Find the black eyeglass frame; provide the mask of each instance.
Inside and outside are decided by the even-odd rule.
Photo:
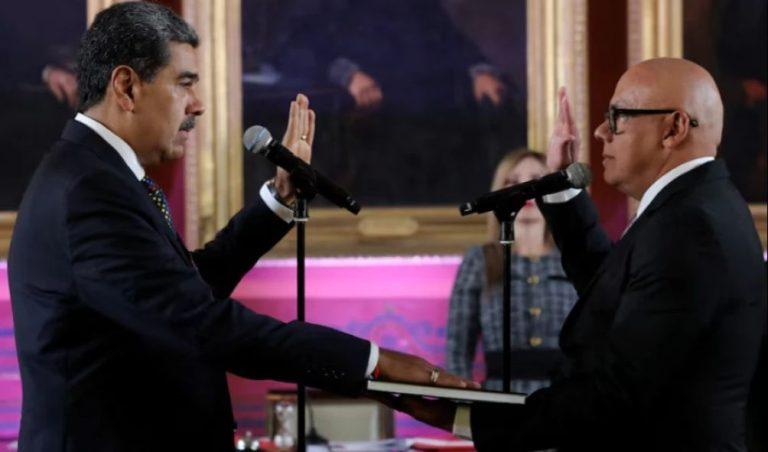
[[[604,115],[608,123],[610,132],[614,135],[618,135],[622,133],[617,130],[617,124],[616,120],[617,116],[624,116],[629,117],[646,115],[667,114],[676,112],[679,109],[635,109],[621,108],[611,105],[608,110]],[[697,119],[690,117],[690,123],[691,127],[698,127],[699,124]]]

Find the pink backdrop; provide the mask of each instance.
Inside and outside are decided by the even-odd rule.
[[[307,264],[307,321],[327,325],[376,342],[381,346],[419,355],[435,363],[444,364],[445,330],[449,295],[460,257],[386,257],[382,258],[334,258],[308,259]],[[286,321],[295,318],[295,263],[291,260],[264,260],[248,273],[233,296],[254,310]],[[15,437],[18,430],[21,396],[21,390],[14,344],[12,319],[7,281],[7,265],[0,261],[0,439]],[[271,381],[251,381],[231,376],[230,385],[236,417],[241,430],[250,430],[263,435],[265,427],[264,396],[269,389],[289,386]],[[432,429],[405,416],[397,415],[396,436],[446,436],[442,432]]]

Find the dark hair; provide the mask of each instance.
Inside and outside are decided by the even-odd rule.
[[[148,2],[128,2],[116,4],[98,13],[93,23],[83,36],[79,50],[77,66],[79,93],[79,111],[85,111],[103,100],[113,69],[121,64],[131,67],[142,80],[151,81],[163,66],[168,64],[170,57],[169,42],[185,43],[197,48],[198,40],[196,32],[191,26],[169,9],[161,5]]]

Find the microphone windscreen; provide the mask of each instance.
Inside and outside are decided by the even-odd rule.
[[[259,125],[250,126],[244,133],[243,138],[243,143],[246,150],[255,153],[261,153],[273,139],[270,133],[266,128]]]
[[[591,182],[592,177],[590,168],[585,164],[576,162],[570,165],[565,169],[569,182],[572,184],[573,188],[586,188]]]

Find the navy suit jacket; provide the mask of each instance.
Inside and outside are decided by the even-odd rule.
[[[564,269],[581,296],[561,330],[560,345],[567,359],[562,377],[550,387],[533,393],[524,406],[477,405],[471,411],[472,433],[479,450],[525,450],[557,447],[561,450],[744,451],[745,407],[766,318],[766,276],[760,244],[750,212],[732,183],[722,160],[700,166],[669,183],[655,198],[622,239],[613,247],[598,223],[597,211],[585,192],[565,204],[540,204],[563,256]]]
[[[239,280],[290,228],[260,201],[238,213],[211,243],[190,254],[174,232],[170,230],[144,188],[114,149],[83,124],[72,121],[36,172],[28,188],[18,214],[9,257],[9,277],[23,392],[20,451],[102,451],[233,450],[233,424],[225,371],[249,378],[266,378],[303,383],[350,395],[362,391],[370,347],[369,342],[320,326],[295,322],[286,324],[251,311],[229,297]]]

